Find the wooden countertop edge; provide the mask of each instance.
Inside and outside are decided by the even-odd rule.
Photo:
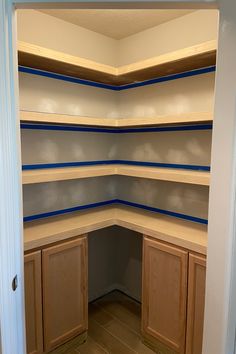
[[[23,185],[30,184],[74,179],[83,178],[117,175],[137,177],[158,180],[162,180],[175,182],[209,186],[210,184],[210,173],[203,171],[195,171],[180,169],[152,167],[146,166],[137,166],[117,164],[115,165],[104,165],[58,168],[49,169],[27,170],[22,172],[22,181]]]
[[[95,60],[80,57],[44,47],[31,43],[23,41],[18,41],[17,45],[18,47],[18,52],[25,55],[41,58],[56,63],[54,64],[60,63],[69,66],[88,70],[99,73],[101,75],[109,75],[115,79],[137,72],[150,69],[154,67],[158,67],[165,64],[173,64],[179,61],[187,60],[191,60],[191,58],[209,53],[214,53],[217,49],[217,41],[213,39],[192,46],[181,48],[171,52],[164,53],[154,57],[138,61],[118,67],[94,61]]]
[[[108,213],[107,218],[98,213],[99,221],[90,222],[86,221],[85,225],[62,231],[57,232],[54,234],[48,234],[44,237],[32,238],[27,240],[25,237],[24,250],[27,251],[44,247],[50,244],[61,241],[97,230],[114,225],[121,226],[157,239],[163,241],[170,243],[201,254],[206,255],[207,251],[207,232],[204,231],[204,228],[199,226],[199,235],[197,229],[192,231],[196,234],[196,241],[193,241],[194,237],[189,230],[186,222],[186,233],[192,236],[188,239],[184,238],[182,230],[177,237],[180,221],[177,221],[176,226],[177,230],[167,233],[164,232],[164,224],[159,230],[155,230],[148,226],[144,226],[140,220],[139,215],[145,215],[149,216],[147,212],[143,213],[132,208],[118,207],[107,207],[98,211]],[[91,211],[91,219],[95,219],[96,211]],[[136,216],[136,213],[138,219],[137,223],[131,220]],[[85,215],[89,216],[88,212],[80,215]],[[132,210],[132,215],[128,213]],[[36,224],[32,229],[38,225]]]
[[[162,241],[181,247],[187,249],[191,251],[205,255],[207,254],[207,245],[202,244],[188,240],[172,235],[166,234],[160,231],[155,231],[147,227],[145,227],[141,225],[135,225],[132,223],[122,220],[118,220],[116,224],[116,225],[130,229],[130,230],[138,232],[156,239]]]
[[[191,124],[198,123],[205,123],[213,121],[213,113],[210,111],[188,112],[176,114],[171,114],[159,115],[155,117],[143,117],[109,118],[80,116],[65,114],[20,110],[20,118],[21,122],[36,123],[54,124],[71,125],[80,125],[101,127],[112,128],[129,128],[133,127],[138,128],[152,126]]]
[[[24,241],[24,251],[28,251],[34,249],[39,248],[58,242],[69,239],[73,237],[79,236],[83,234],[87,234],[87,233],[105,228],[111,226],[115,225],[115,221],[112,219],[107,219],[109,220],[99,222],[92,224],[80,227],[77,227],[73,229],[67,231],[63,231],[59,233],[55,233],[54,235],[48,235],[42,238],[34,239],[28,241]]]

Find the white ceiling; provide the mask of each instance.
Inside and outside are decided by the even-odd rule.
[[[58,9],[56,10],[39,10],[42,12],[58,18],[71,23],[85,28],[115,39],[122,39],[129,36],[179,17],[194,11],[192,10],[120,10],[65,10]]]

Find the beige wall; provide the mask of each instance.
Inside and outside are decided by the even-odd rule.
[[[115,289],[121,290],[122,291],[141,302],[142,261],[142,235],[133,231],[114,226],[102,230],[91,232],[88,237],[89,261],[88,267],[89,269],[89,301],[92,301],[101,296]]]
[[[86,86],[29,74],[20,73],[20,109],[24,110],[63,114],[92,117],[113,118],[132,118],[155,117],[161,115],[169,115],[193,112],[212,111],[214,102],[214,85],[215,77],[214,73],[205,74],[161,83],[118,92]]]
[[[208,206],[209,188],[205,186],[192,185],[188,184],[170,182],[140,178],[127,177],[119,176],[117,179],[117,194],[119,199],[129,201],[135,203],[142,204],[147,206],[161,209],[196,217],[206,219],[208,218]]]
[[[24,73],[20,73],[19,76],[20,102],[20,109],[25,110],[51,113],[66,114],[71,115],[92,117],[113,118],[118,117],[117,105],[118,99],[114,91],[83,85],[76,84],[54,79]]]
[[[111,227],[89,233],[88,238],[88,296],[90,302],[117,288],[116,263],[117,241],[117,227]]]
[[[74,207],[81,205],[85,205],[93,203],[100,202],[116,198],[116,190],[111,177],[104,176],[106,177],[89,178],[61,181],[59,182],[43,183],[28,185],[23,186],[24,216],[28,216],[38,214]]]
[[[34,10],[18,10],[18,39],[24,41],[67,53],[72,55],[79,56],[113,66],[118,66],[127,64],[145,59],[213,39],[217,39],[218,15],[218,11],[214,10],[200,10],[170,21],[160,25],[125,38],[121,40],[115,40],[106,36],[97,33]]]
[[[117,65],[116,46],[116,41],[110,38],[89,30],[69,23],[51,16],[39,12],[34,10],[18,10],[18,39],[24,41],[48,48],[89,59],[113,66]]]
[[[118,92],[118,113],[120,118],[128,118],[155,117],[161,115],[172,115],[193,112],[213,111],[214,99],[214,93],[215,73],[209,73],[200,75],[154,84]]]
[[[117,245],[115,257],[116,273],[116,279],[117,289],[122,291],[133,298],[141,302],[142,276],[142,234],[123,228],[117,226],[117,236],[116,245]]]
[[[121,40],[118,44],[119,50],[118,65],[123,65],[149,58],[186,47],[217,38],[218,20],[218,11],[214,10],[200,10],[189,14],[157,26]]]

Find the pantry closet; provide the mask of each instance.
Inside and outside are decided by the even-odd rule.
[[[204,313],[208,210],[217,38],[218,12],[212,10],[18,10],[18,43],[24,225],[26,321],[28,354],[49,353],[77,337],[80,344],[91,338],[88,317],[88,304],[114,291],[124,294],[141,306],[140,342],[155,352],[166,354],[201,354]],[[143,349],[131,348],[129,353],[144,353]],[[105,340],[103,351],[109,352]]]

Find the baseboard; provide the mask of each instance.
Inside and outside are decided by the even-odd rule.
[[[89,296],[89,298],[88,302],[91,303],[103,297],[116,290],[117,288],[117,284],[114,284],[100,291],[95,292],[92,296]]]
[[[92,297],[89,297],[89,303],[90,303],[94,302],[107,295],[115,291],[118,291],[123,294],[127,296],[133,300],[139,303],[141,303],[141,299],[140,299],[132,294],[129,290],[120,284],[113,284],[113,285],[102,291],[93,295]]]

